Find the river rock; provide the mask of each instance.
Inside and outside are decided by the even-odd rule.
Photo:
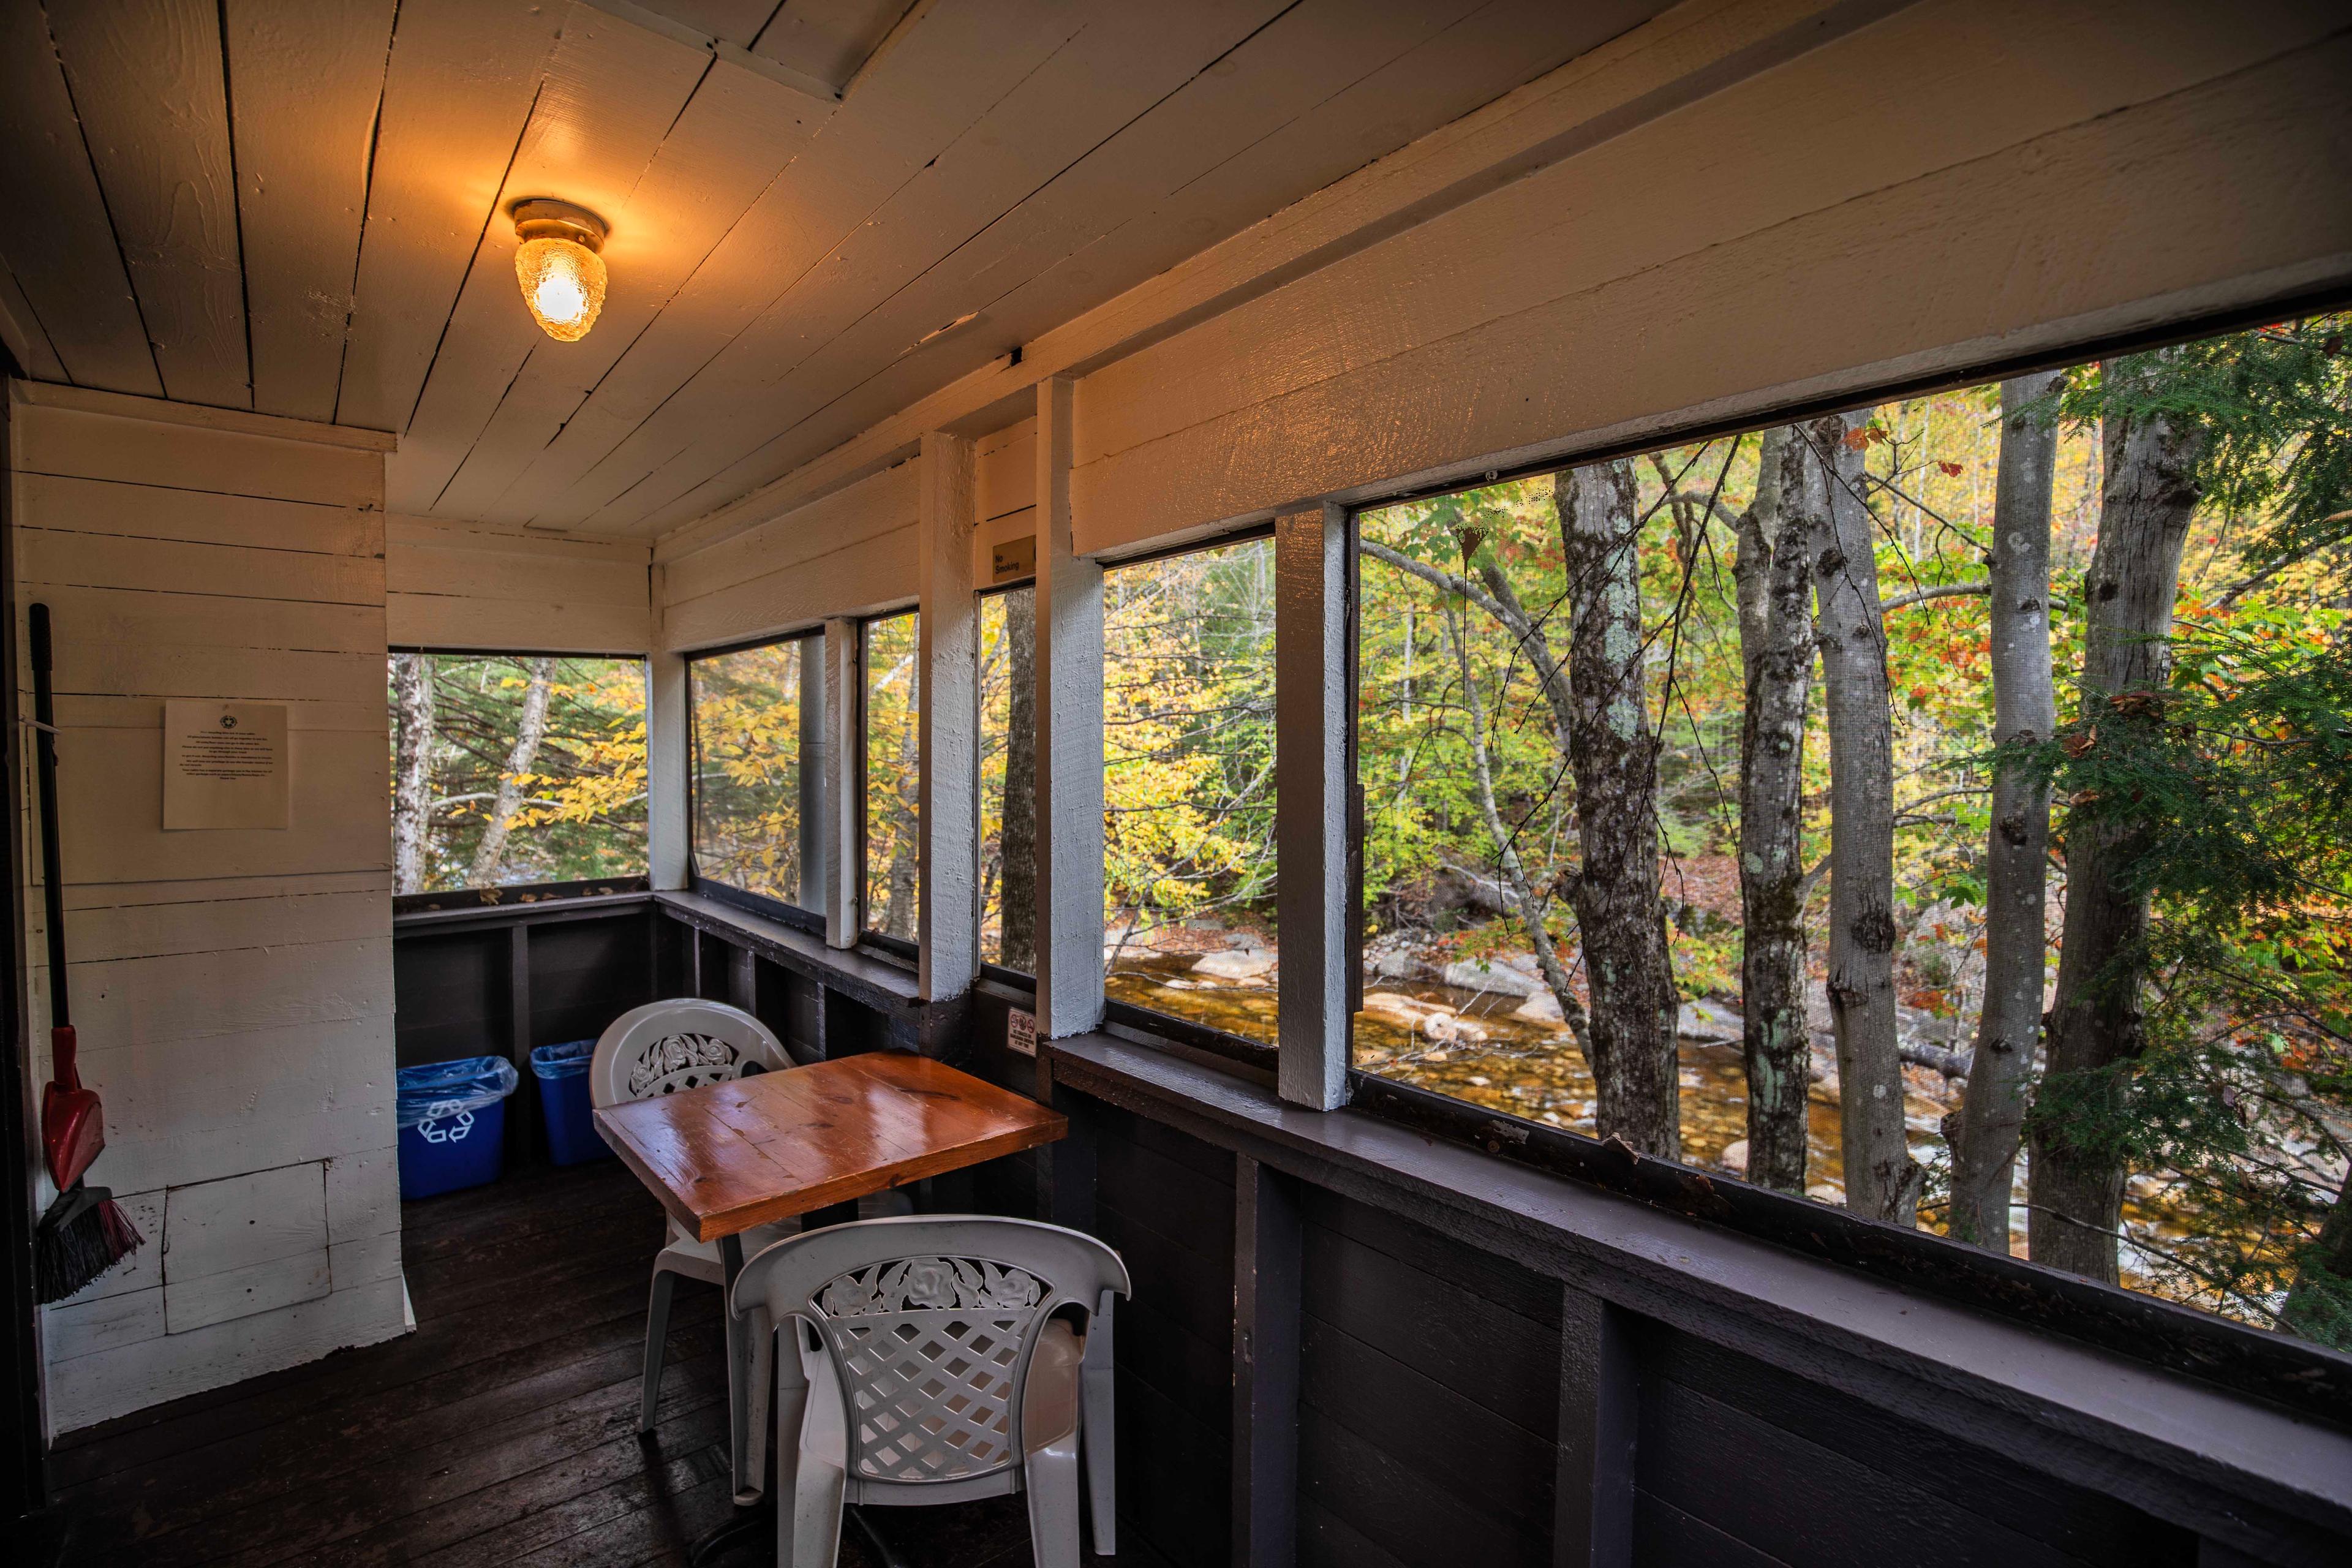
[[[1734,1174],[1746,1176],[1749,1154],[1749,1141],[1742,1137],[1728,1144],[1718,1157],[1717,1163],[1723,1169]]]
[[[1703,1044],[1736,1043],[1743,1038],[1743,1020],[1741,1015],[1712,1000],[1702,998],[1696,1001],[1683,1004],[1678,1011],[1676,1031],[1680,1039]]]
[[[1527,1021],[1561,1026],[1566,1024],[1565,1015],[1556,995],[1548,987],[1530,994],[1510,1016]]]
[[[1276,959],[1273,952],[1261,950],[1233,950],[1205,954],[1192,965],[1192,973],[1234,984],[1263,984],[1276,968]]]
[[[1530,996],[1547,988],[1530,956],[1511,955],[1486,960],[1459,961],[1447,964],[1443,974],[1444,984],[1462,990],[1522,997]]]

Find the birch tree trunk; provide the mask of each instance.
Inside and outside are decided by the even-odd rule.
[[[532,767],[546,731],[553,658],[542,658],[532,660],[516,737],[502,772],[492,806],[468,872],[468,886],[494,886],[511,823],[525,796],[525,777]]]
[[[910,704],[898,753],[898,779],[895,791],[899,808],[887,878],[887,900],[881,927],[887,935],[912,941],[916,934],[919,869],[919,733],[917,715]]]
[[[1805,430],[1827,502],[1814,521],[1812,554],[1832,771],[1831,924],[1827,990],[1834,1025],[1839,1069],[1843,1176],[1848,1207],[1865,1215],[1907,1226],[1913,1223],[1924,1173],[1907,1155],[1893,967],[1897,931],[1894,916],[1892,726],[1885,640],[1874,557],[1874,521],[1864,501],[1864,447],[1847,438],[1868,425],[1868,410],[1815,419]]]
[[[2124,700],[2135,692],[2162,690],[2170,669],[2169,637],[2183,548],[2202,487],[2196,474],[2206,437],[2159,415],[2137,419],[2110,416],[2104,430],[2105,468],[2098,540],[2083,591],[2086,620],[2080,712],[2094,747],[2101,731],[2161,721],[2160,710]],[[2097,1090],[2069,1113],[2069,1125],[2089,1128],[2117,1110],[2112,1069],[2141,1050],[2148,900],[2123,880],[2137,847],[2128,822],[2085,821],[2066,835],[2067,897],[2056,996],[2046,1024],[2045,1094],[2059,1082]],[[2037,1123],[2031,1131],[2029,1245],[2033,1260],[2113,1283],[2118,1277],[2117,1237],[2126,1171],[2121,1160],[2099,1141],[2066,1137],[2064,1130]]]
[[[1678,1068],[1675,1044],[1676,999],[1669,963],[1660,885],[1655,749],[1647,724],[1637,546],[1636,490],[1631,465],[1616,460],[1555,475],[1554,491],[1570,588],[1570,759],[1575,777],[1581,864],[1573,896],[1591,997],[1591,1061],[1598,1092],[1597,1128],[1640,1152],[1679,1159]]]
[[[2008,1250],[2014,1167],[2042,1019],[2046,946],[2044,910],[2050,792],[2028,770],[2005,767],[1995,772],[1988,848],[1987,974],[1971,1070],[1953,1134],[1949,1236],[2000,1253]],[[2055,731],[2048,604],[2052,492],[2057,442],[2055,419],[2028,410],[2058,384],[2058,373],[2041,373],[2004,382],[1990,574],[1990,658],[1996,744],[2046,742]]]
[[[1000,842],[1000,961],[1005,967],[1026,973],[1034,972],[1036,902],[1035,879],[1035,604],[1034,588],[1020,588],[1004,595],[1010,689],[1004,791]]]
[[[1804,868],[1801,839],[1802,753],[1814,648],[1811,608],[1810,534],[1826,498],[1803,441],[1783,426],[1764,434],[1755,502],[1739,522],[1736,567],[1745,692],[1741,749],[1739,855],[1744,947],[1742,964],[1743,1050],[1748,1087],[1748,1179],[1780,1190],[1801,1193],[1806,1184],[1811,1049],[1805,1006]]]
[[[395,894],[425,891],[431,832],[431,752],[434,730],[433,657],[426,653],[396,654],[392,658],[396,723],[393,819]]]

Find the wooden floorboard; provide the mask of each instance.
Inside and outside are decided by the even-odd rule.
[[[432,1568],[612,1568],[685,1563],[689,1545],[733,1516],[727,1453],[721,1325],[717,1290],[688,1281],[679,1286],[656,1432],[643,1439],[635,1431],[649,1264],[665,1229],[657,1207],[616,1161],[562,1170],[541,1168],[404,1208],[404,1263],[418,1328],[404,1338],[174,1402],[69,1436],[51,1460],[65,1538],[60,1564],[310,1565],[432,1564]],[[899,1560],[930,1568],[1011,1568],[1032,1561],[1022,1498],[947,1507],[887,1510],[882,1524]],[[766,1561],[765,1541],[755,1537],[719,1560],[723,1568]],[[1118,1563],[1145,1568],[1159,1561],[1129,1529]],[[853,1530],[844,1537],[843,1568],[877,1568]]]

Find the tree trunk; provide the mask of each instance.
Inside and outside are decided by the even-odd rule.
[[[1000,851],[1000,962],[1006,967],[1024,973],[1034,973],[1035,963],[1036,883],[1035,879],[1035,604],[1034,588],[1022,588],[1005,595],[1010,692]]]
[[[1801,839],[1802,752],[1814,649],[1811,610],[1810,531],[1824,502],[1820,476],[1801,439],[1784,427],[1764,434],[1755,504],[1740,521],[1736,571],[1745,684],[1740,784],[1743,1049],[1748,1086],[1748,1180],[1798,1194],[1806,1187],[1811,1052],[1804,994],[1806,939],[1802,918],[1805,869]]]
[[[1874,521],[1864,501],[1864,447],[1847,439],[1868,425],[1868,412],[1818,418],[1805,428],[1827,504],[1814,519],[1812,554],[1831,761],[1832,850],[1828,995],[1833,1017],[1839,1068],[1843,1161],[1847,1205],[1862,1215],[1906,1226],[1914,1223],[1924,1172],[1908,1157],[1894,991],[1893,813],[1892,724],[1885,635],[1874,556]]]
[[[917,935],[919,807],[919,734],[918,716],[910,701],[898,754],[898,776],[893,792],[898,806],[894,815],[893,847],[887,879],[887,893],[882,925],[885,934],[910,941]]]
[[[1999,1252],[2008,1251],[2014,1166],[2042,1012],[2046,947],[2044,911],[2049,791],[2028,769],[2001,767],[1995,773],[1989,838],[1986,985],[1971,1068],[1951,1142],[1953,1165],[1948,1235]],[[2002,420],[1990,570],[1990,658],[1996,744],[2046,742],[2055,730],[2048,607],[2052,491],[2057,441],[2055,418],[2028,409],[2057,386],[2057,372],[2010,379],[2001,387]]]
[[[2299,1258],[2297,1272],[2279,1317],[2283,1325],[2304,1337],[2341,1349],[2352,1345],[2352,1204],[2346,1190],[2339,1189],[2317,1239]]]
[[[2183,548],[2201,489],[2197,474],[2205,437],[2159,415],[2139,419],[2109,416],[2104,433],[2105,468],[2098,540],[2083,594],[2086,620],[2080,714],[2095,746],[2098,729],[2158,721],[2114,700],[2124,693],[2163,689],[2171,666],[2168,641]],[[2086,1089],[2103,1074],[2108,1110],[2119,1089],[2110,1070],[2141,1051],[2148,908],[2147,897],[2126,885],[2123,874],[2137,852],[2128,823],[2086,821],[2067,832],[2067,900],[2056,997],[2046,1023],[2045,1087],[2063,1078]],[[2126,1170],[2112,1151],[2038,1124],[2032,1130],[2030,1247],[2033,1260],[2113,1283],[2118,1278],[2117,1235]],[[2102,1120],[2095,1096],[2077,1120],[2087,1127]]]
[[[1574,899],[1591,999],[1591,1051],[1601,1136],[1616,1136],[1638,1152],[1673,1160],[1680,1155],[1675,995],[1669,962],[1660,885],[1655,749],[1647,724],[1634,477],[1629,464],[1616,460],[1555,475],[1554,494],[1570,587],[1570,759],[1575,779],[1581,861]]]
[[[392,658],[396,720],[393,827],[395,894],[424,891],[427,877],[431,831],[431,755],[434,730],[433,655],[410,652]]]
[[[530,677],[520,714],[517,734],[501,773],[492,807],[468,871],[468,887],[494,886],[511,823],[525,796],[525,777],[532,767],[546,731],[553,658],[539,658],[530,663]]]

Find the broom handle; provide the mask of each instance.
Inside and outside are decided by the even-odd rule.
[[[62,1071],[53,1068],[58,1080],[72,1084],[74,1069],[66,959],[60,859],[49,606],[37,602],[29,606],[29,638],[35,686],[35,743],[39,792],[38,808],[54,1047],[63,1047]]]

